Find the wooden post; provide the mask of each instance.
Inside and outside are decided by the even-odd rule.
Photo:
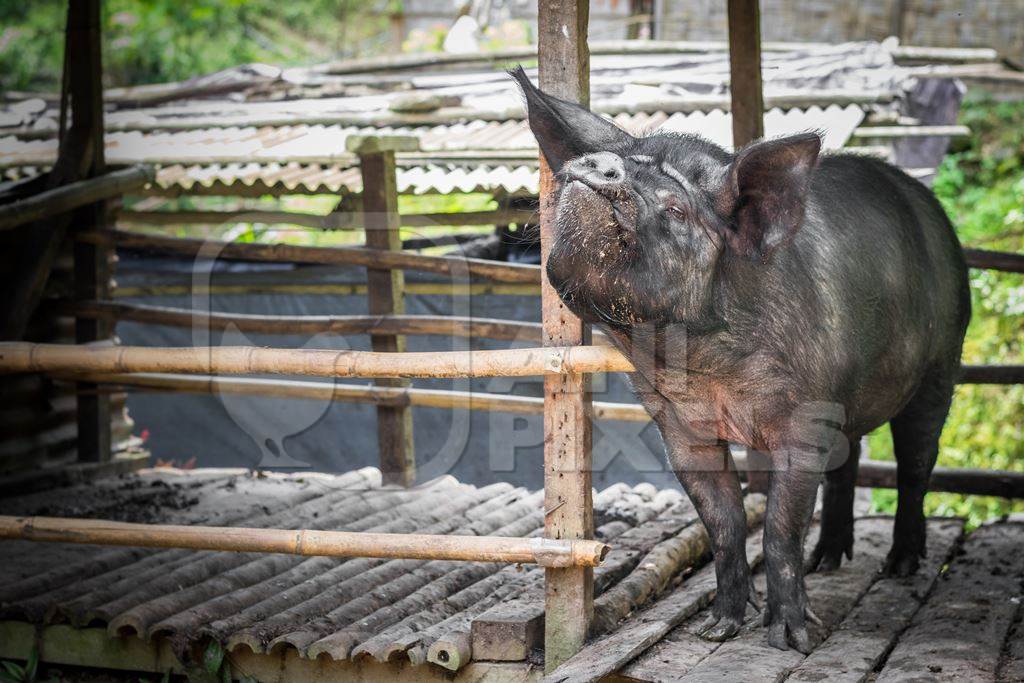
[[[85,178],[97,177],[105,171],[100,11],[100,0],[72,0],[69,5],[68,38],[65,48],[70,56],[66,62],[72,95],[72,114],[76,124],[82,116],[87,127],[85,153],[90,158],[80,174]],[[111,459],[111,420],[110,395],[91,383],[78,383],[77,388],[77,446],[78,460],[84,462],[101,462]],[[100,244],[89,244],[76,241],[73,246],[74,296],[78,301],[110,299],[110,247]],[[72,231],[109,229],[110,202],[103,200],[74,211],[72,222]],[[81,344],[109,339],[112,331],[108,321],[85,318],[75,318],[75,342]]]
[[[761,71],[761,42],[759,0],[728,0],[728,30],[729,34],[731,110],[734,148],[738,148],[764,136],[763,117],[764,104]]]
[[[594,537],[591,483],[591,440],[589,376],[574,374],[546,374],[545,379],[544,451],[545,485],[545,537],[556,539],[586,539]],[[538,47],[540,88],[553,95],[587,105],[589,101],[589,50],[587,42],[589,0],[541,0],[538,9]],[[545,670],[550,671],[581,649],[587,636],[593,613],[593,574],[590,568],[575,567],[566,569],[546,569],[545,638]],[[589,329],[564,306],[545,276],[542,281],[542,326],[545,345],[574,345],[588,343]],[[542,156],[540,170],[540,223],[542,264],[546,261],[554,234],[555,206],[553,200],[554,178]]]
[[[359,155],[363,188],[362,199],[367,247],[396,251],[402,251],[399,220],[395,152],[417,146],[416,139],[361,137],[347,140],[348,150]],[[408,487],[415,483],[416,473],[412,426],[412,412],[409,406],[377,406],[377,419],[380,466],[384,482]],[[385,269],[367,268],[368,311],[370,315],[404,315],[404,272],[399,269]],[[406,347],[404,335],[371,335],[372,349],[379,352],[404,352]],[[375,385],[391,387],[409,387],[411,382],[401,379],[376,379]]]

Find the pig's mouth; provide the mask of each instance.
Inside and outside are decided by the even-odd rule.
[[[636,204],[629,191],[621,188],[593,187],[583,180],[573,179],[566,182],[560,195],[558,209],[558,222],[561,234],[589,242],[594,237],[608,248],[617,246],[623,250],[632,247],[635,241],[636,219]]]
[[[575,313],[589,322],[598,322],[616,326],[626,326],[640,322],[640,316],[631,303],[633,295],[632,276],[639,257],[636,228],[637,203],[628,191],[616,193],[614,197],[579,180],[567,180],[562,188],[557,207],[556,237],[547,261],[548,276],[561,298]]]

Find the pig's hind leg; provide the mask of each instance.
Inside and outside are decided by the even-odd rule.
[[[840,568],[844,553],[848,559],[853,559],[854,531],[854,508],[855,489],[860,453],[860,443],[858,438],[849,442],[849,451],[841,463],[834,463],[826,473],[823,489],[823,501],[821,513],[821,533],[807,565],[809,571],[830,571]]]
[[[919,566],[919,559],[925,555],[926,526],[923,505],[929,479],[938,455],[939,440],[951,403],[954,387],[953,372],[936,370],[926,377],[913,397],[899,414],[890,421],[897,468],[898,502],[894,526],[893,543],[883,567],[885,576],[905,577],[915,573]]]

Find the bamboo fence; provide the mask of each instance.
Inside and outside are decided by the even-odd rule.
[[[515,376],[607,372],[634,372],[633,364],[617,350],[609,346],[579,346],[440,352],[408,352],[396,353],[307,349],[289,349],[237,346],[209,347],[156,347],[38,344],[23,342],[0,342],[0,374],[39,372],[65,374],[88,373],[126,374],[135,373],[276,374],[327,377],[396,378],[442,378]],[[1015,384],[1024,381],[1024,366],[963,366],[959,382],[966,383]],[[267,320],[261,317],[254,325],[266,329]],[[497,325],[493,329],[512,332]]]
[[[143,524],[72,518],[0,516],[0,538],[49,542],[244,552],[282,553],[306,556],[357,557],[476,561],[537,564],[547,567],[596,567],[610,549],[599,541],[485,536],[465,536],[277,529]]]
[[[22,342],[0,342],[0,374],[23,372],[72,373],[82,372],[129,373],[133,372],[232,374],[276,374],[330,377],[398,378],[409,377],[438,378],[516,376],[623,371],[632,372],[634,367],[621,353],[611,347],[575,346],[453,352],[411,352],[397,353],[303,349],[281,349],[241,346],[207,347],[156,347],[38,344]]]

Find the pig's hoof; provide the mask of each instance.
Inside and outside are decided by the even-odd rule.
[[[767,641],[770,646],[783,650],[794,649],[806,655],[813,649],[810,636],[805,622],[809,621],[819,626],[824,624],[811,610],[807,605],[801,614],[798,610],[787,608],[779,608],[765,611],[764,624],[767,628]]]
[[[837,570],[841,566],[843,556],[851,560],[853,559],[853,547],[854,539],[852,531],[838,540],[833,537],[821,537],[818,541],[805,568],[809,572],[819,571],[824,572]]]
[[[812,647],[809,634],[805,625],[787,625],[785,621],[777,620],[768,626],[767,642],[770,646],[782,650],[794,649],[805,655],[810,654]]]
[[[902,552],[890,551],[881,570],[882,575],[889,578],[903,578],[911,576],[916,573],[919,567],[919,558],[917,553],[911,552]]]
[[[713,614],[704,621],[698,629],[698,635],[707,640],[718,642],[726,640],[736,635],[740,629],[742,622],[741,620],[729,617],[719,617]]]

